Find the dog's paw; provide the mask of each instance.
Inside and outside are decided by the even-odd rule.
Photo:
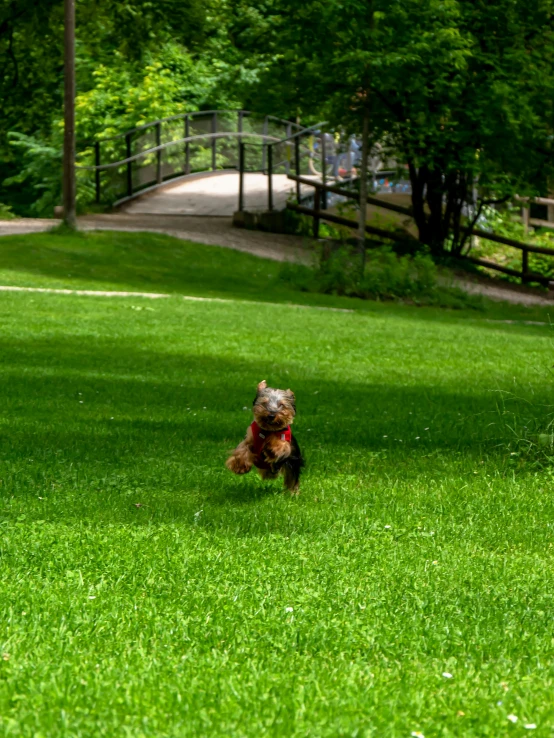
[[[249,464],[243,459],[236,456],[232,456],[227,459],[226,463],[226,467],[232,472],[239,475],[248,473],[251,469],[251,464]]]
[[[289,492],[291,496],[298,496],[300,493],[299,485],[300,484],[296,483],[289,486],[290,485],[285,485],[285,489]]]
[[[274,451],[269,448],[265,448],[262,453],[262,458],[267,464],[271,464],[275,462],[277,460],[277,456]]]

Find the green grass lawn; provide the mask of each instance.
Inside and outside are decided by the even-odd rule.
[[[513,430],[548,423],[554,399],[550,370],[553,360],[551,327],[493,321],[548,318],[548,312],[485,304],[484,311],[445,311],[290,293],[277,281],[278,265],[229,251],[132,233],[86,237],[37,236],[0,239],[0,284],[129,289],[242,298],[228,303],[184,301],[176,295],[164,300],[0,293],[0,625],[0,736],[43,737],[319,736],[406,737],[420,730],[426,737],[527,736],[526,724],[537,725],[531,735],[551,737],[554,730],[554,474],[515,454]],[[295,430],[308,462],[301,495],[294,499],[254,475],[235,477],[224,468],[225,453],[240,440],[247,426],[256,383],[262,379],[297,392],[298,416]],[[298,301],[354,308],[346,313],[286,305]]]

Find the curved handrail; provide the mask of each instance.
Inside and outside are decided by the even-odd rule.
[[[80,155],[85,157],[94,156],[94,164],[77,164],[75,168],[94,173],[95,181],[96,202],[101,203],[103,183],[107,181],[108,190],[113,192],[110,172],[122,173],[126,168],[126,181],[122,190],[127,193],[125,199],[131,198],[148,189],[162,185],[177,176],[191,174],[192,157],[196,156],[190,146],[196,142],[205,142],[199,145],[211,148],[211,167],[205,171],[217,170],[217,140],[232,138],[239,141],[239,160],[245,144],[261,148],[261,171],[273,168],[272,154],[275,146],[283,143],[290,149],[293,142],[297,152],[300,139],[313,133],[325,124],[321,123],[306,127],[297,122],[289,121],[271,115],[257,116],[249,111],[239,110],[212,110],[181,113],[144,124],[117,135],[93,141],[81,142]],[[136,174],[152,164],[156,167],[152,179],[152,187],[148,187],[143,175],[136,179]],[[181,158],[177,153],[178,164],[172,160],[164,163],[162,153],[172,148],[183,149]],[[125,152],[119,145],[102,150],[106,143],[125,140]],[[162,143],[162,138],[168,138],[176,135],[180,137]],[[149,146],[142,151],[136,151],[143,145]],[[143,135],[147,131],[148,139]],[[168,164],[171,171],[166,170]]]
[[[204,115],[213,115],[229,113],[240,114],[245,117],[256,116],[259,114],[247,110],[239,109],[214,109],[210,110],[193,111],[185,113],[181,113],[159,119],[154,120],[110,137],[94,139],[89,139],[81,143],[92,145],[96,143],[105,143],[111,141],[123,139],[128,136],[147,129],[151,127],[176,120],[183,120]],[[296,127],[301,130],[307,130],[302,126],[295,122],[286,120],[272,115],[259,115],[260,119],[265,119],[278,122],[288,126]]]
[[[282,141],[277,137],[261,134],[246,132],[221,132],[219,133],[207,133],[174,140],[143,151],[130,157],[103,165],[75,165],[77,169],[100,171],[124,165],[156,152],[161,151],[174,145],[180,145],[192,142],[198,140],[203,140],[207,139],[212,140],[227,137],[254,137],[275,143]]]

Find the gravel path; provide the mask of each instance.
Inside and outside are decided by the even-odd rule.
[[[527,288],[508,283],[500,283],[494,284],[477,279],[474,281],[468,278],[456,276],[453,282],[454,286],[458,287],[469,294],[482,295],[492,300],[509,302],[515,304],[519,304],[527,306],[550,306],[554,307],[554,297],[547,294],[536,292],[531,288]]]
[[[296,236],[268,233],[233,227],[231,218],[170,215],[144,215],[121,213],[84,216],[78,219],[79,227],[85,230],[112,230],[134,232],[148,231],[167,234],[178,238],[208,245],[214,245],[233,249],[276,261],[299,261],[303,263],[311,263],[311,255],[307,239]],[[44,219],[18,219],[9,221],[0,221],[0,235],[21,234],[46,231],[59,224],[59,221]]]
[[[238,172],[223,172],[219,171],[208,175],[193,175],[167,183],[161,188],[157,188],[127,203],[123,208],[124,212],[135,215],[178,215],[201,216],[223,216],[232,217],[238,206],[239,178]],[[244,209],[252,212],[265,210],[268,205],[268,177],[261,173],[245,173],[243,183]],[[284,208],[289,197],[295,188],[295,183],[283,174],[274,174],[272,178],[273,204],[276,209]]]
[[[172,215],[157,215],[116,213],[84,216],[79,219],[79,226],[84,230],[110,230],[136,232],[146,231],[164,233],[181,239],[203,244],[225,247],[281,262],[288,261],[311,264],[312,254],[309,248],[309,240],[303,237],[270,233],[236,228],[229,217],[211,217]],[[458,275],[451,282],[470,294],[479,294],[494,300],[529,306],[554,306],[554,296],[545,295],[528,288],[478,278],[474,279]],[[9,221],[0,221],[0,235],[34,233],[48,230],[60,222],[47,219],[17,219]]]

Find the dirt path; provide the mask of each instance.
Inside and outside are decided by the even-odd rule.
[[[117,213],[86,216],[79,218],[79,226],[85,230],[112,230],[134,232],[148,231],[167,234],[181,239],[203,244],[225,247],[281,262],[292,261],[308,264],[312,262],[312,254],[309,248],[309,240],[303,237],[240,229],[233,226],[230,217],[208,217],[173,215],[145,215],[126,213]],[[479,294],[494,300],[526,305],[554,306],[554,298],[540,293],[532,289],[476,277],[472,278],[457,274],[451,283],[471,294]],[[59,223],[49,219],[17,219],[10,221],[0,221],[0,235],[21,234],[46,231]]]
[[[504,301],[529,306],[535,306],[537,305],[554,307],[554,297],[536,292],[532,289],[522,287],[508,283],[498,283],[492,284],[488,281],[478,279],[474,281],[468,278],[456,276],[453,284],[469,294],[482,295],[490,299],[498,301]]]

